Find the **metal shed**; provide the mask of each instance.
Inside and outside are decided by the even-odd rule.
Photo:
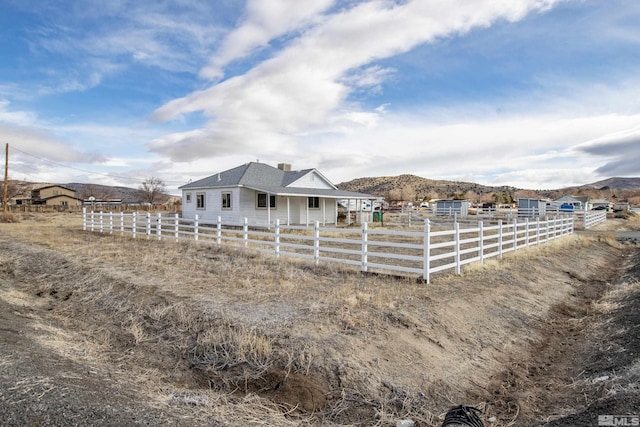
[[[518,198],[518,216],[524,217],[528,217],[545,216],[546,214],[547,201],[542,199],[522,198]]]
[[[467,200],[437,200],[436,202],[435,215],[450,215],[467,216],[469,212],[470,202]]]

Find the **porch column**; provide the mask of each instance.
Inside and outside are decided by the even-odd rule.
[[[306,208],[306,219],[305,223],[307,227],[309,224],[309,202],[307,198],[307,203],[305,204]]]
[[[322,218],[323,226],[327,225],[326,224],[326,210],[325,205],[326,199],[323,198],[322,201]]]
[[[270,196],[271,194],[267,192],[267,224],[271,224],[271,218],[270,201]]]
[[[290,223],[290,196],[287,196],[287,224],[289,227]]]
[[[350,208],[350,203],[351,199],[347,199],[347,224],[348,226],[351,225],[350,218],[351,218],[350,213],[351,213]]]

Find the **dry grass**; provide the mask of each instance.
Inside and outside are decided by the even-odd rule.
[[[446,408],[460,403],[482,405],[481,401],[468,402],[503,365],[504,359],[536,339],[535,329],[553,305],[567,296],[584,278],[614,261],[613,242],[605,244],[586,236],[569,237],[466,267],[464,276],[440,275],[429,286],[410,278],[359,274],[348,268],[281,259],[205,244],[185,243],[84,232],[76,214],[26,218],[0,227],[6,246],[8,239],[27,243],[1,255],[2,268],[23,279],[19,288],[2,296],[8,303],[50,307],[62,327],[46,329],[47,346],[95,369],[110,369],[123,381],[128,380],[158,406],[187,406],[229,424],[266,425],[348,424],[391,425],[399,418],[411,418],[426,426],[439,425]],[[508,425],[515,413],[497,414],[495,426]],[[615,310],[615,306],[594,303],[593,310],[604,313]]]

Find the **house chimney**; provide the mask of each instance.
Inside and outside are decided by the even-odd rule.
[[[291,164],[289,163],[278,163],[278,169],[282,170],[283,171],[291,171]]]

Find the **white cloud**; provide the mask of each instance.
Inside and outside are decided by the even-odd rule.
[[[374,1],[358,4],[351,9],[341,10],[308,29],[275,56],[261,63],[243,75],[231,78],[206,89],[169,102],[154,112],[154,118],[161,121],[168,120],[197,111],[203,111],[210,119],[209,125],[199,131],[197,138],[193,138],[193,133],[171,136],[171,140],[155,141],[150,144],[151,150],[182,161],[205,155],[224,155],[227,150],[234,151],[236,146],[259,143],[263,150],[270,152],[294,141],[298,137],[328,124],[355,117],[354,126],[361,127],[363,117],[367,117],[367,123],[374,123],[369,112],[363,116],[356,106],[349,107],[344,104],[353,89],[367,80],[378,84],[390,71],[372,66],[360,71],[362,78],[353,80],[354,73],[350,72],[380,59],[406,52],[416,46],[439,38],[467,32],[473,28],[487,26],[499,19],[517,20],[529,12],[548,8],[554,1],[532,1],[522,0],[470,2],[463,1],[441,2],[415,0],[399,4],[386,1]],[[260,142],[250,142],[256,135],[260,135]]]
[[[10,103],[8,100],[0,99],[0,123],[3,123],[20,126],[25,126],[33,124],[36,122],[37,118],[36,114],[32,112],[24,111],[11,111],[9,108]]]
[[[210,61],[207,67],[203,68],[200,73],[202,77],[214,80],[222,78],[224,74],[223,68],[234,60],[240,59],[250,54],[253,50],[267,46],[272,39],[298,29],[313,22],[317,16],[333,4],[334,0],[315,0],[311,2],[295,0],[248,0],[246,8],[246,17],[239,26],[226,36]]]

